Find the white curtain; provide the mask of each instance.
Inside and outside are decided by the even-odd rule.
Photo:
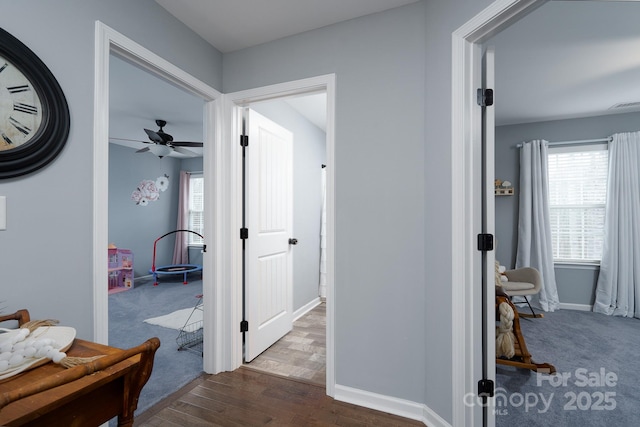
[[[609,145],[609,165],[603,253],[596,290],[596,299],[593,311],[610,315],[630,317],[640,317],[640,144],[640,132],[614,134]]]
[[[190,177],[189,173],[185,171],[180,171],[179,195],[177,221],[177,230],[184,230],[189,228],[189,189]],[[175,265],[189,263],[188,246],[188,233],[175,233],[175,241],[173,258],[172,263]]]
[[[537,297],[538,304],[545,311],[552,312],[559,308],[559,301],[554,270],[548,197],[548,142],[542,139],[523,143],[520,153],[520,184],[519,207],[518,240],[516,262],[516,268],[527,267],[533,267],[539,271],[542,279],[542,288]]]
[[[324,167],[321,172],[321,181],[322,203],[321,219],[320,240],[320,264],[319,287],[319,296],[323,298],[326,297],[326,225],[326,170]]]

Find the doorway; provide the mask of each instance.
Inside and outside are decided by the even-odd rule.
[[[326,392],[332,397],[335,384],[333,341],[334,320],[333,315],[333,292],[334,263],[333,259],[335,239],[334,230],[334,146],[335,75],[328,75],[224,95],[227,100],[225,112],[232,135],[229,140],[234,142],[239,140],[242,133],[242,117],[244,108],[258,106],[262,102],[279,100],[326,92],[326,132],[325,136],[326,182],[326,271],[327,282],[326,291]],[[236,258],[234,280],[232,286],[232,325],[239,325],[243,322],[242,264],[241,266],[242,240],[234,239],[232,252]],[[237,230],[242,229],[241,164],[242,155],[240,143],[232,145],[232,188],[237,189],[233,201],[233,212],[230,229]],[[233,344],[230,349],[234,369],[242,365],[244,353],[243,344],[243,334],[234,327],[230,338]],[[318,174],[322,171],[322,164],[316,164],[315,168]],[[306,306],[306,301],[299,304],[299,307]],[[317,280],[319,274],[312,280]]]
[[[479,86],[480,77],[479,57],[480,45],[505,28],[511,25],[535,9],[545,4],[545,0],[527,0],[507,1],[497,0],[471,20],[454,32],[453,55],[453,98],[452,130],[453,138],[453,149],[466,154],[455,159],[453,168],[454,194],[460,194],[460,197],[454,197],[454,211],[466,212],[454,221],[454,231],[458,225],[463,232],[454,236],[455,265],[461,264],[466,265],[464,271],[453,275],[467,281],[454,280],[454,283],[466,283],[466,285],[454,286],[454,300],[458,301],[456,296],[465,299],[465,309],[477,310],[477,297],[470,296],[476,288],[481,266],[474,255],[464,255],[461,251],[466,248],[470,254],[475,250],[475,241],[468,240],[465,244],[463,239],[476,233],[475,225],[479,220],[478,215],[472,212],[479,207],[479,201],[474,199],[472,186],[464,180],[479,173],[473,169],[481,165],[477,143],[478,139],[478,112],[474,111],[475,101],[475,88]],[[454,361],[454,365],[460,367],[461,371],[454,369],[454,424],[471,425],[481,425],[480,408],[465,408],[458,401],[463,392],[476,393],[477,380],[481,379],[473,363],[478,360],[482,350],[475,346],[472,338],[464,335],[464,328],[454,327],[454,355],[458,354],[456,350],[458,345],[465,348],[463,354]],[[465,314],[465,319],[471,319],[473,315]],[[494,419],[484,425],[494,425]],[[464,320],[458,324],[463,326]],[[471,171],[468,176],[466,170]]]
[[[637,130],[637,112],[632,108],[611,108],[622,100],[637,99],[638,94],[633,92],[639,77],[627,65],[626,51],[632,51],[637,39],[637,29],[624,21],[638,13],[638,4],[631,2],[592,2],[550,2],[487,42],[496,46],[498,61],[497,70],[507,70],[497,82],[503,113],[497,130],[496,153],[496,177],[516,182],[516,197],[496,197],[496,230],[498,239],[497,258],[508,268],[514,268],[518,244],[518,194],[520,148],[522,141],[544,139],[549,141],[549,165],[552,165],[553,151],[583,151],[585,156],[613,133]],[[542,299],[552,309],[541,319],[519,321],[529,350],[537,363],[547,362],[557,367],[559,376],[614,367],[620,381],[632,383],[637,368],[632,363],[615,361],[622,354],[612,349],[618,345],[608,331],[616,329],[615,340],[630,341],[621,333],[627,326],[622,317],[604,316],[591,312],[599,274],[598,263],[586,261],[570,261],[557,250],[564,247],[557,231],[565,232],[567,222],[561,222],[553,236],[555,258],[565,258],[564,262],[555,259],[551,269],[557,283],[560,307],[554,310],[557,301],[549,290]],[[547,396],[560,388],[545,387],[547,382],[516,381],[522,378],[511,369],[497,365],[497,386],[505,389],[508,395],[525,394],[534,389],[539,396]],[[536,411],[523,412],[512,406],[498,411],[497,426],[521,424],[527,418],[540,423],[565,409],[554,403],[543,413]],[[589,70],[568,83],[559,78],[534,78],[542,72],[515,58],[522,55],[547,70],[563,70],[569,75],[576,75],[569,67],[595,59]],[[563,337],[561,333],[577,327],[588,332],[581,339],[587,342],[599,342],[601,351],[579,351],[563,352],[557,343],[571,343],[573,337]],[[539,104],[529,91],[545,94],[544,104],[554,107],[541,111],[533,107],[525,114],[518,108],[517,99],[526,99],[529,106]],[[585,425],[599,425],[606,422],[595,413],[576,414],[573,423]],[[545,45],[554,47],[555,57],[548,58],[548,50],[535,51],[540,39],[528,30],[535,27],[544,29]],[[627,425],[632,412],[625,408],[623,399],[618,399],[616,409],[620,425]],[[605,34],[591,30],[593,22],[617,22],[614,30]],[[566,396],[581,392],[569,383],[562,386],[562,393]],[[622,95],[608,84],[614,79],[627,87]],[[572,89],[585,87],[585,81],[594,88],[586,97]],[[516,63],[533,72],[531,77],[507,66]],[[564,166],[562,170],[568,172],[572,179],[578,176],[575,166]],[[592,166],[581,176],[596,177],[597,169]],[[554,174],[551,166],[549,173],[549,188],[553,188]],[[592,74],[599,75],[598,84],[592,84]],[[592,101],[594,97],[605,102],[600,107]],[[549,200],[565,200],[549,193]],[[562,330],[556,332],[552,327],[562,324]],[[514,88],[513,83],[518,81],[523,89]],[[577,103],[567,109],[567,100]],[[608,69],[600,71],[599,66],[605,64]],[[526,304],[520,308],[529,314]],[[593,191],[585,191],[593,199]],[[624,50],[618,47],[619,42],[624,44]],[[552,228],[558,227],[552,220]]]
[[[195,333],[188,335],[193,343],[189,351],[177,351],[181,330],[187,322],[189,312],[201,320],[203,312],[190,310],[198,303],[197,295],[203,294],[202,271],[184,274],[157,274],[157,287],[150,271],[153,265],[160,271],[175,268],[174,264],[202,265],[202,246],[196,246],[199,242],[187,235],[167,234],[178,229],[189,229],[205,234],[195,216],[189,221],[190,214],[179,215],[182,200],[198,201],[191,208],[202,208],[202,198],[195,184],[203,181],[194,174],[202,174],[203,168],[201,143],[203,130],[203,100],[112,54],[110,58],[109,135],[108,220],[109,252],[115,254],[116,264],[120,251],[129,254],[127,269],[121,270],[110,262],[108,307],[109,345],[118,348],[130,348],[153,336],[158,337],[163,345],[157,351],[154,367],[155,375],[150,378],[140,396],[139,408],[143,410],[153,404],[156,399],[196,378],[203,370],[202,356],[196,350],[202,346]],[[146,130],[157,131],[157,119],[164,119],[163,133],[173,136],[173,141],[190,141],[189,149],[176,145],[178,151],[166,145],[156,144],[147,138]],[[155,325],[163,316],[177,315],[176,320],[160,326]],[[174,241],[189,243],[189,248],[177,250]]]
[[[452,379],[453,425],[480,426],[495,426],[495,416],[492,412],[493,404],[485,405],[467,404],[469,396],[477,396],[479,383],[483,379],[483,369],[489,372],[495,372],[495,356],[486,353],[489,349],[483,348],[481,340],[475,339],[486,333],[486,340],[494,340],[491,329],[483,330],[481,293],[483,271],[491,271],[483,264],[476,237],[482,233],[482,205],[492,203],[486,194],[480,196],[479,183],[483,183],[483,169],[482,112],[477,103],[477,89],[482,87],[482,53],[481,44],[500,31],[543,4],[547,0],[497,0],[466,23],[453,32],[452,58],[452,152],[463,154],[453,157],[451,183],[453,212],[452,225],[454,232],[452,238],[452,304],[452,339],[453,369]],[[492,287],[486,291],[493,291],[493,281],[484,281]],[[487,362],[484,369],[482,363],[483,359]]]
[[[106,259],[109,241],[108,216],[109,204],[108,200],[109,190],[109,88],[110,60],[113,54],[155,77],[173,85],[199,98],[201,103],[199,118],[203,123],[203,172],[207,181],[214,182],[213,174],[220,174],[214,153],[216,130],[216,119],[219,123],[214,104],[220,96],[219,92],[194,78],[175,66],[127,38],[100,22],[96,22],[96,89],[94,123],[94,225],[93,251],[94,255],[94,340],[104,344],[109,342],[108,288],[107,284],[108,270]],[[202,363],[205,371],[210,372],[215,368],[215,354],[211,349],[213,342],[206,337],[204,343]],[[204,271],[213,271],[217,255],[216,242],[205,239],[210,249],[208,255],[203,257],[202,263]],[[205,187],[205,211],[213,211],[216,206],[214,202],[215,194],[214,186]],[[214,295],[214,274],[205,275],[203,277],[203,294]],[[211,316],[213,301],[204,300],[204,324],[212,324]],[[210,236],[215,235],[216,222],[214,216],[205,216],[205,228],[211,231]]]
[[[245,210],[248,237],[245,243],[245,317],[249,329],[244,335],[244,358],[246,367],[324,385],[326,373],[326,312],[321,283],[323,191],[322,179],[326,162],[326,93],[317,93],[255,103],[245,110],[244,132],[250,140],[245,150],[246,201]],[[268,290],[274,283],[274,275],[282,269],[282,284],[291,283],[288,288]],[[267,250],[265,239],[274,240],[266,256],[257,252]],[[286,268],[290,268],[290,280],[284,276]]]

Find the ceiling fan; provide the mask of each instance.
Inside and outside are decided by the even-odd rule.
[[[135,153],[150,152],[161,158],[170,154],[174,151],[191,157],[198,156],[198,153],[183,147],[203,147],[203,142],[178,141],[174,141],[173,136],[164,132],[163,128],[165,127],[167,122],[164,120],[158,119],[154,121],[159,128],[156,132],[145,128],[144,130],[150,140],[148,141],[127,139],[123,138],[112,138],[110,139],[140,142],[151,145],[149,147],[145,147],[136,151]]]

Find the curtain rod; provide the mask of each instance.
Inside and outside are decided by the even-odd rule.
[[[202,171],[184,171],[188,174],[201,174],[204,172]]]
[[[612,137],[606,137],[608,138],[588,139],[583,140],[563,141],[549,142],[548,144],[549,146],[556,145],[564,145],[581,144],[585,144],[601,142],[607,142],[607,143],[612,141]],[[524,144],[520,143],[516,146],[520,149],[523,145]]]

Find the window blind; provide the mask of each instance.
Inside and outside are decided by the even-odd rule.
[[[192,175],[190,176],[189,199],[189,229],[202,235],[204,235],[204,181],[202,176]],[[199,236],[189,232],[189,244],[202,244],[205,242]]]
[[[608,164],[608,153],[606,144],[585,146],[550,147],[548,157],[549,205],[554,261],[599,262],[602,255]]]

